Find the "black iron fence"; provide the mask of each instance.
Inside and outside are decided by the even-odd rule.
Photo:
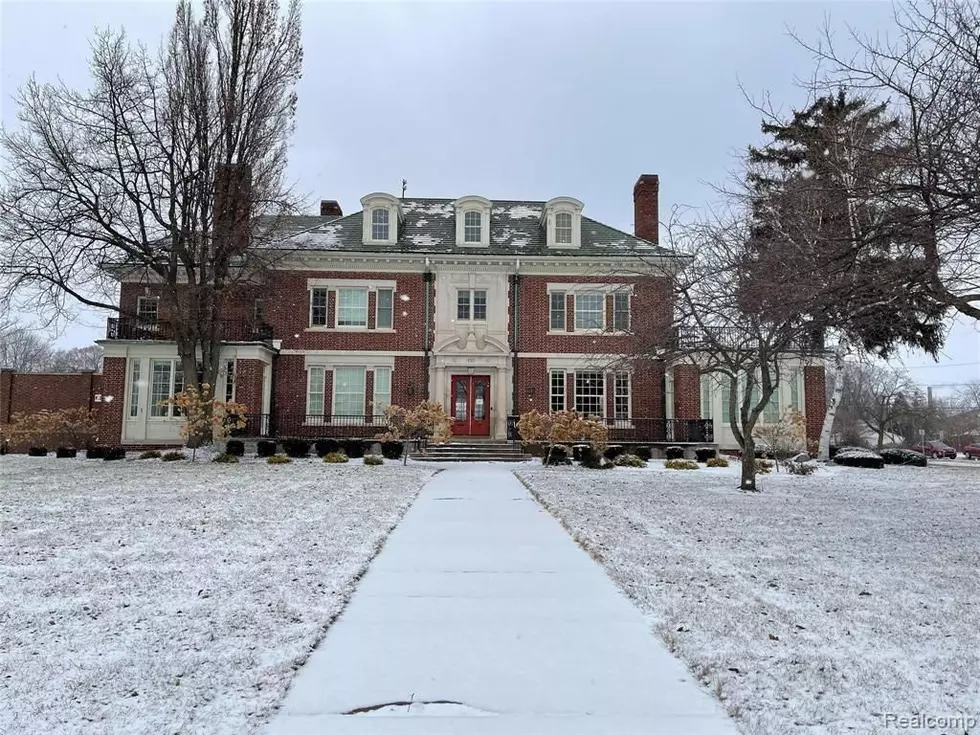
[[[128,317],[107,318],[106,331],[106,340],[173,341],[175,337],[173,325],[167,321],[149,321]],[[219,337],[224,341],[233,342],[265,342],[273,339],[273,331],[270,325],[257,323],[247,320],[229,320],[220,320],[218,328]]]
[[[269,437],[336,438],[350,438],[373,439],[378,435],[387,431],[387,419],[383,414],[367,415],[344,415],[302,414],[286,412],[282,413],[250,413],[245,415],[245,428],[232,430],[232,436],[252,438]]]
[[[609,440],[615,442],[646,443],[714,443],[712,420],[698,419],[636,418],[628,419],[620,419],[608,418],[603,420],[609,431]],[[507,439],[519,441],[520,437],[517,427],[519,416],[507,416]]]

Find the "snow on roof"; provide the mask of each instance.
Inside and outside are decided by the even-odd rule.
[[[501,213],[505,213],[512,219],[538,219],[541,215],[541,210],[538,208],[534,208],[523,204],[519,204],[508,208],[504,208]]]

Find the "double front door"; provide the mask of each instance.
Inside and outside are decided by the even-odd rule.
[[[490,436],[490,377],[479,375],[453,375],[451,383],[451,413],[453,420],[453,435],[468,436],[479,435]]]

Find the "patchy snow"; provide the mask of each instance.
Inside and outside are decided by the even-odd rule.
[[[340,236],[344,228],[340,225],[326,225],[320,228],[306,232],[300,233],[290,238],[288,242],[291,246],[310,249],[330,249],[343,246]]]
[[[411,212],[431,216],[449,217],[454,215],[454,204],[452,201],[446,202],[417,202],[407,201],[402,204],[402,207],[405,212]]]
[[[718,694],[743,733],[775,735],[885,732],[884,714],[980,715],[980,468],[965,462],[919,468],[889,466],[882,470],[832,467],[808,477],[775,474],[759,476],[760,495],[736,491],[738,462],[724,470],[667,471],[651,463],[653,471],[616,469],[606,472],[521,467],[518,473],[649,617],[651,624],[705,685]]]
[[[505,227],[501,230],[494,233],[493,240],[494,244],[508,244],[515,247],[526,247],[530,242],[526,231],[517,229],[510,227]]]
[[[433,236],[425,234],[419,235],[418,234],[409,236],[410,241],[416,246],[422,248],[433,247],[441,244],[442,242],[441,238],[437,238]]]
[[[421,227],[427,226],[429,224],[429,220],[424,218],[417,220],[415,223],[416,226]]]
[[[501,208],[501,214],[506,214],[511,219],[537,219],[541,217],[541,208],[520,204]]]
[[[256,732],[283,697],[290,680],[351,593],[358,576],[433,470],[390,463],[378,468],[353,463],[334,467],[313,459],[277,466],[254,462],[232,465],[150,461],[115,462],[0,456],[0,590],[0,733],[114,733],[141,734]]]

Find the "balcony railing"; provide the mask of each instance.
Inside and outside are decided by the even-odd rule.
[[[152,322],[128,317],[107,318],[106,333],[106,340],[163,341],[174,341],[175,332],[171,323],[167,321]],[[265,342],[273,339],[273,331],[270,325],[257,323],[247,320],[229,320],[219,321],[219,336],[222,341],[231,342]]]
[[[645,443],[657,444],[666,443],[691,444],[691,443],[706,444],[714,443],[712,420],[693,419],[640,418],[624,419],[608,418],[603,420],[609,431],[609,441],[614,442]],[[508,416],[507,424],[508,440],[519,440],[520,436],[517,427],[518,416]]]
[[[351,438],[372,439],[387,430],[387,418],[383,414],[365,415],[331,415],[284,412],[280,413],[245,414],[246,427],[232,431],[233,436],[250,438],[269,437],[284,438],[288,437],[307,438]]]

